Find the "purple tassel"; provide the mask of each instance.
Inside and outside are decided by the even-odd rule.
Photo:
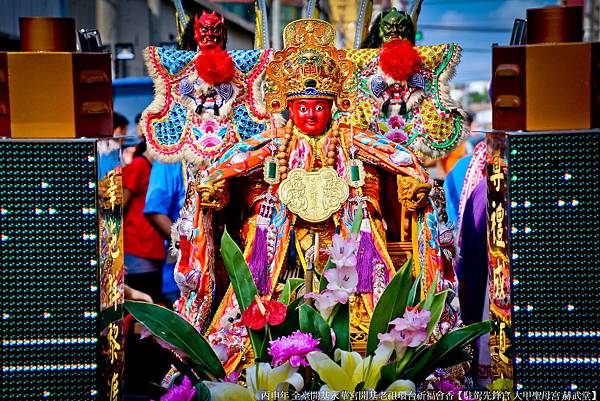
[[[268,294],[270,289],[270,278],[268,268],[267,239],[267,232],[269,224],[269,219],[260,215],[257,218],[257,222],[252,253],[249,263],[249,267],[258,291],[260,295]]]
[[[360,239],[358,249],[356,269],[357,269],[358,277],[357,292],[364,293],[373,292],[373,282],[372,273],[375,261],[378,257],[378,253],[373,242],[370,223],[367,217],[361,222]]]

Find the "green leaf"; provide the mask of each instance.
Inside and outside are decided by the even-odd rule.
[[[423,275],[423,270],[422,268],[415,280],[411,289],[408,296],[407,305],[412,307],[417,305],[421,300],[421,283]]]
[[[292,294],[304,283],[304,280],[299,278],[291,278],[287,280],[285,285],[278,299],[278,301],[287,305],[290,303],[290,299]]]
[[[428,291],[425,299],[423,302],[423,308],[429,310],[433,301],[435,294],[437,290],[437,284],[439,277],[439,272],[436,272],[436,274],[430,286],[429,291]]]
[[[411,361],[416,363],[407,369],[404,377],[416,383],[420,383],[423,380],[436,369],[439,368],[441,363],[446,364],[445,358],[451,356],[457,350],[462,349],[469,343],[482,335],[492,331],[492,321],[486,321],[473,324],[458,329],[446,334],[436,343],[426,348],[421,352],[417,352]]]
[[[427,327],[427,337],[428,339],[435,327],[438,323],[444,309],[446,301],[447,295],[450,290],[446,290],[434,295],[433,301],[428,309],[431,313],[429,321]]]
[[[381,370],[381,378],[377,386],[377,391],[384,391],[389,385],[395,381],[397,376],[396,371],[397,366],[399,362],[395,361],[384,366]]]
[[[221,254],[223,258],[224,264],[236,297],[241,312],[243,313],[254,300],[258,293],[256,286],[243,254],[238,246],[225,229],[221,241]],[[265,337],[264,330],[258,331],[248,329],[248,334],[251,341],[256,358],[260,360],[264,355],[264,350],[262,346]]]
[[[266,327],[259,330],[253,330],[248,328],[248,331],[251,336],[251,340],[255,354],[255,360],[258,362],[270,362],[270,357],[268,353],[269,338],[266,334]]]
[[[439,361],[439,367],[443,369],[450,368],[471,360],[472,358],[470,354],[467,350],[463,349],[457,349],[450,352]]]
[[[317,310],[306,304],[300,306],[299,320],[300,324],[300,330],[305,333],[312,333],[314,338],[319,338],[320,342],[319,346],[323,352],[327,354],[333,359],[333,349],[330,328]]]
[[[221,241],[221,252],[226,270],[234,290],[238,304],[242,313],[253,301],[258,294],[254,281],[243,254],[238,246],[225,229]]]
[[[370,325],[366,349],[367,356],[375,350],[378,344],[377,334],[388,332],[389,321],[403,315],[407,304],[408,295],[413,283],[412,280],[412,259],[409,259],[392,279],[383,292],[373,312]]]
[[[339,305],[339,308],[333,319],[331,326],[335,334],[336,340],[335,347],[346,351],[351,351],[350,334],[350,314],[349,301],[348,303]]]
[[[184,352],[190,359],[198,371],[207,373],[218,378],[225,378],[225,372],[219,359],[208,342],[198,333],[194,327],[183,318],[177,314],[163,307],[149,303],[126,300],[124,305],[132,315],[155,335],[168,343]]]
[[[200,381],[193,386],[196,388],[196,392],[192,401],[209,401],[211,400],[211,396],[210,391],[206,385],[201,381]]]
[[[286,317],[283,323],[279,325],[275,326],[270,326],[271,338],[278,338],[291,335],[294,332],[300,329],[299,316],[299,312],[298,310],[300,303],[304,300],[300,297],[294,300],[287,306],[287,310]]]

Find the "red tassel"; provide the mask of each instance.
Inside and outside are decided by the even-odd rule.
[[[399,82],[406,81],[413,74],[421,70],[421,61],[419,55],[410,41],[406,40],[394,40],[383,44],[383,47],[379,54],[379,66],[384,73]]]
[[[235,67],[232,59],[228,52],[219,48],[215,48],[200,52],[195,61],[195,65],[198,76],[209,85],[213,86],[216,84],[230,82],[232,81],[235,73]]]

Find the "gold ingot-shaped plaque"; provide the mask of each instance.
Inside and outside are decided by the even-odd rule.
[[[309,222],[316,223],[327,220],[332,214],[336,212],[349,197],[349,187],[345,180],[339,177],[337,173],[334,169],[327,167],[314,172],[308,172],[302,169],[293,169],[289,172],[287,177],[280,185],[278,191],[279,197],[289,210],[303,219]]]

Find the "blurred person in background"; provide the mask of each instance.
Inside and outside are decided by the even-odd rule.
[[[124,222],[124,263],[126,267],[126,273],[125,282],[132,287],[147,293],[155,300],[162,300],[162,264],[165,257],[165,250],[162,237],[144,217],[144,209],[152,165],[154,161],[147,149],[145,141],[137,146],[130,164],[123,168],[123,200]]]
[[[166,163],[155,161],[151,170],[144,212],[145,217],[152,226],[160,235],[163,242],[163,248],[168,250],[171,237],[171,226],[179,217],[179,212],[184,205],[186,183],[185,178],[186,174],[183,163]],[[176,259],[170,252],[166,252],[166,257],[162,267],[163,295],[167,297],[172,305],[179,297],[179,290],[174,279],[174,271]]]
[[[120,139],[126,136],[128,130],[129,124],[129,120],[123,115],[117,112],[113,112],[113,136]]]

